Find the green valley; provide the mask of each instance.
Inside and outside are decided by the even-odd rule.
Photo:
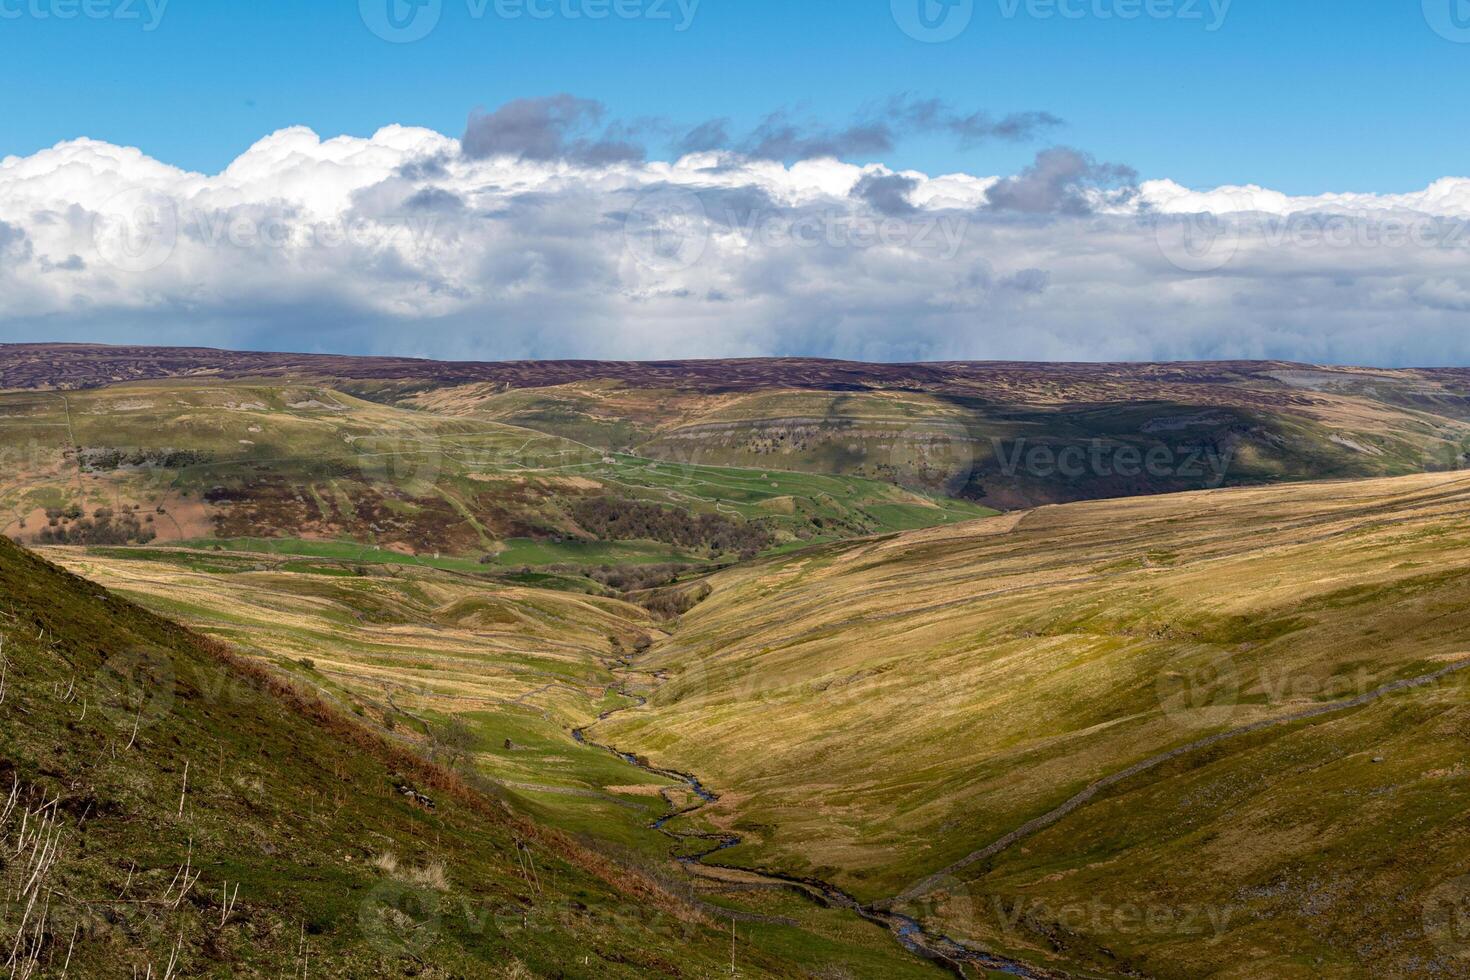
[[[35,551],[1,553],[0,772],[13,788],[5,880],[27,900],[0,921],[33,970],[119,959],[156,974],[729,975],[780,976],[1232,977],[1470,975],[1463,828],[1470,638],[1462,624],[1470,571],[1460,375],[1238,364],[1208,366],[846,365],[835,362],[467,365],[199,353],[168,362],[209,369],[0,392],[6,535]],[[104,351],[57,352],[68,370],[128,372]]]

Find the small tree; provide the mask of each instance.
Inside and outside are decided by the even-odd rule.
[[[464,766],[478,746],[478,739],[473,730],[466,722],[459,718],[452,718],[432,727],[430,731],[430,751],[433,758],[450,768],[457,769]]]

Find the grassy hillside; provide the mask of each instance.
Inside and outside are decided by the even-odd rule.
[[[1255,363],[1152,365],[862,365],[823,361],[471,364],[183,350],[0,348],[0,504],[5,530],[88,583],[0,542],[0,938],[17,976],[136,969],[139,975],[728,975],[732,939],[743,975],[935,976],[907,947],[1030,976],[1470,976],[1470,768],[1470,526],[1470,437],[1470,373]]]
[[[794,543],[951,522],[988,512],[969,504],[911,492],[878,481],[661,462],[599,450],[559,437],[485,420],[443,417],[380,405],[308,382],[170,382],[70,392],[0,393],[0,456],[7,464],[0,491],[5,534],[29,544],[132,544],[167,542],[213,547],[222,540],[267,539],[335,546],[343,558],[352,544],[370,561],[383,552],[433,559],[452,556],[504,566],[555,563],[691,562],[758,552]],[[625,527],[603,519],[608,514],[637,514]]]
[[[778,470],[897,483],[927,497],[960,497],[1006,510],[1056,502],[1288,481],[1385,476],[1461,468],[1470,454],[1470,374],[1462,370],[1390,370],[1264,362],[1149,364],[1043,364],[1009,363],[864,364],[808,359],[671,362],[462,362],[74,345],[0,346],[0,385],[79,398],[100,387],[158,389],[159,382],[334,391],[318,401],[368,421],[369,413],[346,396],[483,425],[450,430],[420,417],[421,429],[399,417],[354,447],[398,478],[425,469],[423,444],[440,440],[459,463],[490,446],[501,457],[510,449],[487,432],[484,422],[504,423],[570,440],[559,447],[547,442],[516,468],[556,479],[586,477],[618,491],[625,475],[684,507],[733,513],[741,503],[650,471],[633,457],[652,457],[679,467],[742,468],[758,483]],[[506,496],[565,497],[568,483],[488,488],[450,480],[445,493],[413,494],[414,525],[434,528],[417,539],[393,525],[393,504],[374,512],[384,538],[427,551],[472,547],[479,539],[575,531],[563,508],[506,505]],[[785,510],[807,498],[801,485],[760,498],[788,531],[810,526],[816,516],[847,530],[883,531],[886,518],[865,509],[876,491],[853,484],[811,512]],[[285,474],[258,515],[329,525],[340,502],[321,477]],[[897,527],[940,524],[943,515],[912,510],[913,499]],[[290,488],[308,478],[323,497],[292,504]],[[357,500],[350,476],[330,472],[350,500]],[[602,466],[603,452],[643,471]]]
[[[698,772],[724,795],[700,817],[743,835],[743,845],[718,855],[720,863],[781,869],[835,881],[864,899],[906,909],[987,947],[1108,971],[1163,976],[1466,975],[1470,968],[1460,876],[1470,861],[1470,773],[1465,767],[1470,695],[1470,531],[1470,478],[1438,474],[1394,480],[1228,491],[1053,507],[950,529],[834,545],[717,574],[712,595],[640,664],[669,674],[645,710],[620,714],[597,729],[603,738],[669,767]]]
[[[479,384],[416,391],[405,404],[447,414],[498,420],[659,458],[741,467],[764,466],[886,480],[932,493],[961,496],[1001,507],[1284,481],[1393,475],[1459,467],[1467,442],[1465,387],[1456,377],[1265,364],[1150,371],[1148,366],[956,365],[936,379],[888,378],[880,365],[857,383],[783,387],[780,374],[765,388],[642,387],[621,379],[590,380],[541,389]]]
[[[121,595],[223,641],[286,676],[391,742],[492,780],[498,796],[538,824],[587,841],[675,887],[717,920],[736,915],[742,971],[748,948],[797,970],[861,977],[926,977],[936,972],[906,952],[881,930],[842,910],[824,908],[776,886],[757,888],[712,880],[690,881],[669,864],[670,852],[690,850],[651,826],[671,812],[697,802],[683,781],[650,772],[572,736],[573,730],[593,725],[604,711],[634,706],[638,692],[651,690],[655,680],[623,664],[660,631],[643,608],[597,596],[485,582],[420,566],[373,566],[252,554],[133,548],[51,548],[45,554]]]
[[[617,661],[659,634],[659,625],[647,611],[622,601],[562,591],[493,584],[418,566],[368,567],[356,575],[357,566],[231,553],[202,555],[167,550],[52,548],[45,555],[88,579],[254,656],[384,733],[428,753],[461,753],[526,809],[571,832],[595,828],[601,837],[658,857],[665,849],[659,836],[642,833],[667,807],[651,787],[669,786],[601,750],[573,743],[568,732],[590,724],[607,708],[632,702],[616,694],[622,683]],[[461,744],[445,746],[446,727],[453,718],[468,725]]]
[[[729,932],[640,877],[534,827],[445,774],[416,761],[179,628],[0,541],[0,874],[6,891],[0,933],[13,975],[143,976],[350,976],[711,975],[729,962]],[[745,946],[745,968],[756,973],[790,973],[779,962]]]

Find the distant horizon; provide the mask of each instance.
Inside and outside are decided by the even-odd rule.
[[[1394,365],[1365,363],[1297,361],[1280,358],[1238,358],[1147,360],[1042,360],[1014,358],[988,358],[932,360],[868,360],[801,354],[785,354],[715,357],[664,358],[660,357],[608,358],[542,357],[496,358],[448,358],[385,352],[363,353],[218,346],[207,344],[160,344],[65,340],[43,341],[0,341],[0,353],[13,348],[43,349],[56,347],[119,350],[195,351],[232,354],[404,361],[461,365],[565,363],[595,365],[632,364],[718,364],[777,361],[900,367],[985,366],[989,365],[1102,367],[1113,366],[1273,365],[1308,368],[1354,369],[1376,371],[1447,371],[1470,370],[1470,363],[1434,365],[1416,364]]]

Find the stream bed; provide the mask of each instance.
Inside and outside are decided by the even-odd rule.
[[[829,882],[743,868],[732,869],[770,886],[792,889],[824,906],[845,909],[874,924],[882,926],[910,953],[937,964],[960,977],[969,977],[968,966],[1032,980],[1064,980],[1067,974],[1043,969],[969,947],[950,938],[927,931],[917,919],[895,912],[864,904]],[[665,791],[664,797],[671,811],[650,824],[650,828],[681,844],[701,840],[709,845],[707,849],[675,858],[680,865],[719,868],[706,860],[715,854],[742,844],[741,836],[731,833],[707,833],[671,830],[668,825],[674,820],[692,814],[720,799],[695,776],[653,766],[632,754],[587,738],[585,729],[578,728],[570,733],[576,743],[607,751],[640,770],[684,784],[699,802],[681,808]],[[601,713],[599,722],[618,713],[644,707],[648,698],[620,691],[637,703]]]

